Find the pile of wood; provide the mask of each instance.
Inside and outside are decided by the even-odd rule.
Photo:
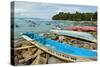
[[[51,55],[36,47],[36,46],[25,40],[21,41],[15,42],[14,47],[14,54],[15,64],[18,65],[24,65],[37,64],[47,64],[52,62],[48,62],[48,59],[53,56],[51,56]],[[66,61],[61,60],[61,63],[63,61],[64,62],[68,62]],[[58,59],[58,58],[57,57],[57,59]],[[60,59],[59,58],[59,60],[60,60]],[[55,63],[56,63],[56,62],[55,61]]]

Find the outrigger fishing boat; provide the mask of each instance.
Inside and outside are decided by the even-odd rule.
[[[97,41],[95,37],[88,33],[84,32],[75,31],[63,30],[50,30],[50,32],[52,32],[56,33],[60,35],[63,35],[76,38],[82,39],[88,41],[92,42],[97,43]]]
[[[89,50],[87,49],[75,47],[68,44],[64,44],[57,41],[52,40],[50,39],[44,38],[44,37],[37,34],[32,33],[30,32],[26,32],[28,33],[23,33],[22,37],[24,38],[33,44],[37,47],[50,54],[64,60],[75,62],[78,61],[76,62],[81,61],[87,61],[96,60],[97,56],[97,53],[94,51]]]
[[[77,31],[97,31],[97,27],[95,26],[70,26],[72,27],[68,27],[64,28],[64,30],[68,30]]]

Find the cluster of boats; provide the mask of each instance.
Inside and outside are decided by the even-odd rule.
[[[66,43],[62,43],[58,41],[48,38],[47,38],[42,35],[36,34],[31,32],[27,32],[25,33],[24,34],[23,32],[22,37],[29,41],[37,47],[52,55],[64,60],[67,60],[75,62],[80,61],[89,61],[96,60],[97,58],[97,52],[93,50],[82,48],[77,47],[73,46],[68,43],[64,44]],[[65,36],[74,38],[86,41],[88,42],[97,44],[97,39],[92,35],[88,33],[79,31],[76,31],[72,29],[70,28],[72,27],[68,28],[66,29],[68,30],[50,30],[49,32],[55,33],[62,36]],[[96,31],[96,29],[94,30],[95,27],[93,27],[86,29],[83,30],[89,30],[88,29],[90,30],[88,31],[93,30],[91,31]],[[82,31],[83,29],[82,28],[81,26]],[[87,28],[85,27],[83,27],[83,28]],[[94,29],[90,29],[92,28],[93,28]]]

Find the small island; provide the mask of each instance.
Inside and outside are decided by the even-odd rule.
[[[88,13],[90,12],[85,13],[77,12],[77,11],[74,13],[67,12],[69,13],[62,12],[58,12],[60,13],[54,15],[52,18],[54,20],[64,20],[77,21],[97,21],[97,12],[93,13]]]

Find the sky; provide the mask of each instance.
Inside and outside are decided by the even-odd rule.
[[[19,1],[15,1],[14,4],[14,13],[15,17],[25,17],[36,18],[47,19],[51,19],[53,15],[58,14],[60,12],[66,12],[75,13],[76,11],[84,13],[82,12],[96,12],[97,11],[97,7],[95,6],[90,6],[82,5],[78,5],[64,4],[59,4],[47,3],[29,2]],[[12,10],[13,12],[13,9]]]

